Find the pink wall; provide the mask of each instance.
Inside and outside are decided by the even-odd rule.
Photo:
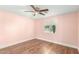
[[[15,14],[13,14],[8,12],[0,11],[0,48],[1,48],[11,45],[22,42],[28,40],[33,39],[34,29],[34,21],[32,19],[21,16],[19,16]]]
[[[78,46],[77,43],[78,43],[77,36],[77,13],[69,13],[71,14],[67,14],[59,16],[52,17],[52,16],[47,18],[39,19],[35,20],[36,24],[35,23],[36,28],[35,26],[36,30],[35,29],[36,33],[35,31],[36,34],[36,38],[39,38],[40,40],[40,38],[45,40],[57,43],[70,46],[73,47],[77,47]],[[55,34],[51,33],[48,33],[44,32],[44,27],[43,29],[44,24],[45,24],[51,21],[52,20],[54,20],[56,23],[56,33]]]
[[[79,11],[78,14],[78,33],[77,31],[78,37],[78,51],[79,49]]]
[[[59,16],[52,17],[52,16],[50,17],[41,19],[33,20],[29,18],[21,16],[19,16],[15,14],[7,12],[1,11],[0,12],[0,48],[1,48],[11,45],[21,42],[29,40],[35,38],[37,38],[53,42],[57,42],[57,43],[70,46],[75,47],[77,47],[79,44],[78,45],[77,34],[77,29],[78,31],[77,27],[77,23],[79,25],[77,21],[77,17],[78,15],[77,13],[73,13]],[[52,20],[56,22],[56,32],[55,34],[51,33],[48,33],[44,32],[44,28],[43,27],[45,24],[50,22]],[[79,36],[79,33],[78,34]]]

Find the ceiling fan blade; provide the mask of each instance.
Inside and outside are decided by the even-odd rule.
[[[40,13],[38,14],[45,15],[44,13]]]
[[[33,11],[37,11],[37,10],[34,5],[29,5],[35,10]]]
[[[47,9],[42,9],[44,10],[40,10],[40,12],[47,11],[49,10]]]
[[[33,11],[23,11],[26,12],[35,12]]]

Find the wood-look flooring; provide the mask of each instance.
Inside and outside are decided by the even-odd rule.
[[[52,43],[45,41],[37,39],[32,39],[34,40],[31,40],[17,44],[12,46],[1,49],[0,50],[0,54],[48,54],[46,53],[53,54],[78,54],[78,50],[74,48],[63,46],[58,44]]]

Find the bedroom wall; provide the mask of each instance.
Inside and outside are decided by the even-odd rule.
[[[39,19],[35,20],[35,24],[36,28],[35,26],[36,30],[35,29],[36,33],[35,31],[36,34],[36,38],[42,39],[45,40],[52,42],[58,43],[61,44],[72,47],[77,48],[78,47],[77,43],[78,45],[77,32],[77,12],[73,12],[75,13],[71,13],[57,16],[51,17],[53,16],[51,16],[47,18]],[[44,32],[44,24],[51,22],[51,20],[55,21],[56,25],[56,33],[55,34],[51,33],[48,33]]]
[[[6,47],[11,45],[25,41],[32,39],[33,39],[34,31],[34,21],[32,19],[25,17],[21,16],[8,12],[0,11],[0,48]]]
[[[79,49],[79,11],[78,13],[78,18],[77,16],[78,20],[77,22],[78,26],[78,30],[77,35],[78,33],[78,51]]]
[[[41,39],[57,43],[73,47],[78,47],[79,43],[78,45],[77,32],[78,34],[77,29],[78,31],[77,24],[78,24],[77,21],[77,15],[79,15],[79,14],[75,13],[73,13],[62,15],[57,16],[53,17],[52,16],[45,18],[43,18],[35,20],[25,17],[17,15],[12,13],[1,11],[0,12],[0,48],[6,47],[14,44],[29,40],[35,38]],[[56,22],[56,32],[55,34],[51,33],[48,33],[44,32],[44,28],[43,27],[46,23],[50,23],[52,20]]]

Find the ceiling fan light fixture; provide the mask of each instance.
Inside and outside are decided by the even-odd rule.
[[[36,16],[38,13],[39,12],[35,12]]]

